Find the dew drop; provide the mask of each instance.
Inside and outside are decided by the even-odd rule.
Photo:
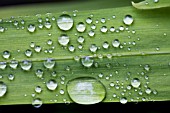
[[[89,36],[92,37],[96,34],[95,33],[93,30],[90,30],[88,33]]]
[[[41,46],[35,46],[34,51],[35,49],[35,52],[39,53],[41,50],[42,49]]]
[[[87,25],[88,24],[91,24],[92,22],[92,20],[89,16],[86,20]]]
[[[148,64],[144,66],[144,68],[147,72],[148,71],[150,70],[150,66]]]
[[[97,51],[98,47],[94,44],[93,43],[90,47],[90,51],[94,53]]]
[[[16,69],[18,65],[18,61],[14,60],[11,60],[9,64],[9,65],[12,69]]]
[[[52,91],[54,91],[57,87],[58,85],[56,81],[52,79],[50,80],[46,83],[47,88]]]
[[[44,26],[48,29],[50,29],[52,26],[50,22],[48,21],[47,20],[44,24]]]
[[[32,66],[32,62],[28,60],[23,60],[20,64],[21,68],[26,71],[30,70]]]
[[[9,74],[8,77],[9,80],[12,81],[14,80],[15,76],[13,74]]]
[[[58,40],[59,44],[63,46],[67,46],[67,44],[68,44],[70,40],[68,35],[64,34],[63,34],[59,36]]]
[[[141,83],[139,79],[137,78],[135,78],[131,80],[131,85],[135,88],[139,88],[139,87]]]
[[[57,20],[57,24],[60,29],[66,31],[70,30],[73,26],[73,22],[74,24],[73,20],[70,15],[64,14],[60,16],[59,17]]]
[[[71,44],[68,48],[70,52],[74,52],[75,51],[75,47],[72,45]]]
[[[154,3],[158,3],[160,1],[158,0],[154,0]]]
[[[94,23],[91,27],[91,29],[95,30],[96,29],[96,25]]]
[[[35,47],[35,43],[33,42],[31,42],[30,45],[31,48],[34,48]]]
[[[85,40],[83,36],[79,36],[77,40],[78,42],[82,44],[82,42],[83,44]]]
[[[80,32],[84,32],[86,28],[85,24],[83,22],[79,22],[76,26],[77,31]]]
[[[2,58],[9,59],[10,55],[11,55],[9,51],[5,50],[7,51],[4,51],[2,56],[4,57]]]
[[[5,83],[1,81],[0,82],[0,97],[2,97],[6,94],[7,90],[7,87]]]
[[[36,86],[35,89],[36,94],[37,93],[41,93],[42,92],[42,88],[40,86]]]
[[[128,102],[126,97],[122,97],[121,99],[120,97],[120,103],[125,104]]]
[[[63,89],[61,89],[60,92],[61,96],[62,95],[65,93]]]
[[[52,45],[53,43],[53,42],[50,38],[47,42],[48,45]]]
[[[36,98],[32,101],[32,105],[36,108],[40,108],[41,107],[43,103],[41,99],[40,98]]]
[[[55,60],[50,58],[47,58],[43,63],[46,68],[48,69],[52,69],[55,65]]]
[[[106,21],[106,19],[105,18],[101,18],[101,23],[105,23]]]
[[[0,31],[2,34],[5,30],[5,28],[0,26]]]
[[[33,52],[29,49],[28,48],[25,52],[25,54],[27,57],[31,57],[32,53]]]
[[[36,28],[35,25],[31,24],[29,26],[28,24],[27,30],[32,33],[35,32]]]
[[[42,78],[43,77],[43,73],[44,73],[42,69],[38,69],[35,71],[35,75],[39,78]]]
[[[109,47],[109,43],[106,41],[105,41],[102,46],[103,46],[104,49],[108,49]]]
[[[126,15],[123,20],[124,24],[127,25],[131,25],[133,22],[134,21],[131,15]]]
[[[98,76],[99,78],[103,78],[104,74],[103,76],[103,73],[99,73]]]
[[[91,67],[92,66],[94,62],[93,58],[89,57],[90,56],[85,56],[85,57],[81,59],[81,62],[84,67]]]
[[[5,69],[7,65],[6,62],[0,62],[0,69],[4,70]]]
[[[107,28],[106,26],[102,26],[100,29],[100,30],[102,33],[106,33],[108,29]]]
[[[112,43],[113,47],[114,47],[118,48],[120,45],[120,43],[118,39],[116,39],[112,41]]]
[[[114,32],[115,30],[116,29],[112,26],[111,28],[110,26],[110,32]]]
[[[145,90],[146,94],[151,94],[152,90],[149,88],[148,88]]]
[[[72,80],[68,82],[67,86],[67,90],[70,97],[75,103],[87,105],[94,104],[101,102],[105,98],[106,92],[105,88],[101,82],[96,80],[97,79],[92,78],[88,77],[90,78],[80,77],[82,78],[77,78]]]

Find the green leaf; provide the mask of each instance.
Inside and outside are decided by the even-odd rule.
[[[147,0],[137,3],[132,2],[132,4],[135,8],[140,9],[153,9],[166,7],[170,7],[170,3],[169,0]]]
[[[65,12],[64,14],[70,16],[74,21],[73,26],[69,31],[61,30],[56,21],[63,13],[63,12],[58,11],[50,13],[34,14],[30,12],[30,15],[9,17],[8,14],[3,17],[0,23],[0,50],[1,54],[0,61],[0,74],[1,76],[0,81],[6,84],[7,88],[7,92],[0,97],[0,105],[31,104],[35,99],[39,99],[35,102],[40,102],[39,100],[46,104],[57,103],[64,103],[69,104],[70,102],[85,103],[85,99],[79,102],[76,102],[81,98],[77,98],[83,93],[78,93],[73,90],[77,83],[88,82],[87,84],[80,86],[86,89],[84,95],[86,96],[90,94],[94,97],[95,102],[99,94],[99,102],[120,102],[124,104],[128,102],[155,101],[165,101],[170,100],[170,90],[169,82],[170,78],[169,73],[170,63],[170,52],[169,47],[170,37],[169,39],[170,33],[169,29],[170,25],[169,21],[170,17],[169,13],[170,7],[151,10],[137,10],[129,4],[125,4],[119,7],[91,10],[77,11],[73,10]],[[82,33],[77,31],[76,27],[79,22],[83,22],[87,29]],[[14,69],[15,65],[11,65],[11,61],[15,60],[18,61],[18,67]],[[86,23],[87,18],[92,18],[92,23]],[[94,30],[95,36],[89,36],[89,32],[93,34],[90,30]],[[79,40],[79,36],[85,37],[83,42],[81,37]],[[62,35],[63,41],[58,42]],[[78,79],[79,80],[71,84],[70,82]],[[69,43],[62,46],[65,41]],[[71,26],[68,22],[66,27]],[[86,77],[85,81],[80,79]],[[40,22],[40,17],[44,22]],[[28,29],[32,24],[32,28],[28,30]],[[32,52],[31,56],[29,55],[31,50]],[[11,78],[13,74],[15,79]],[[100,83],[95,85],[96,81]],[[16,11],[12,11],[16,15]],[[44,28],[40,28],[42,24]],[[8,59],[8,51],[10,55]],[[41,87],[42,92],[38,88]],[[27,55],[24,54],[27,50]],[[5,10],[1,12],[4,14]],[[93,78],[92,80],[88,78]]]

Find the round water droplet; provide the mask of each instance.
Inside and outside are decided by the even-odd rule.
[[[145,90],[146,94],[151,94],[152,90],[149,88],[148,88]]]
[[[120,45],[120,43],[118,39],[116,39],[112,41],[112,43],[113,47],[114,47],[118,48]]]
[[[106,21],[106,19],[105,18],[101,18],[101,23],[105,23]]]
[[[86,20],[87,25],[88,24],[91,24],[93,21],[89,16]]]
[[[102,78],[104,76],[103,73],[101,73],[97,76],[100,78]]]
[[[53,43],[53,42],[50,38],[47,42],[48,45],[52,45]]]
[[[79,22],[76,26],[77,31],[80,32],[84,32],[86,28],[85,24],[83,22]]]
[[[63,89],[61,89],[60,92],[61,96],[62,95],[65,93]]]
[[[35,89],[36,94],[37,93],[41,93],[42,92],[42,88],[40,86],[36,86]]]
[[[135,88],[139,88],[139,87],[141,83],[139,79],[137,78],[135,78],[131,80],[131,85]]]
[[[122,97],[121,99],[120,97],[120,103],[125,104],[128,102],[126,97]]]
[[[109,47],[109,43],[106,41],[105,41],[102,46],[103,46],[104,49],[108,49]]]
[[[6,94],[7,90],[7,87],[5,83],[1,81],[0,82],[0,97],[2,97]]]
[[[54,91],[57,87],[58,85],[56,81],[52,79],[50,80],[46,83],[47,88],[52,91]]]
[[[92,37],[96,34],[95,33],[93,30],[90,30],[88,33],[89,36]]]
[[[48,21],[47,20],[44,24],[44,26],[48,29],[50,29],[52,26],[50,22]]]
[[[81,62],[84,67],[91,67],[92,66],[94,62],[93,58],[89,57],[90,56],[85,56],[85,57],[81,59]]]
[[[70,97],[75,103],[88,105],[91,104],[95,104],[100,102],[105,98],[106,92],[105,88],[101,82],[96,80],[97,79],[92,78],[88,77],[90,78],[80,77],[82,78],[77,78],[72,80],[68,82],[67,86],[67,90]]]
[[[44,73],[42,69],[37,69],[35,73],[38,78],[42,78],[43,77],[43,73]]]
[[[23,60],[20,64],[21,68],[26,71],[30,70],[32,66],[32,62],[28,60]]]
[[[134,21],[131,15],[126,15],[123,20],[124,24],[127,25],[131,25],[133,22]]]
[[[40,108],[42,106],[43,102],[40,98],[36,98],[32,101],[32,105],[36,108]]]
[[[97,51],[98,47],[97,48],[96,44],[92,44],[90,47],[90,51],[94,53]]]
[[[4,70],[5,69],[7,65],[6,62],[0,62],[0,69]]]
[[[75,51],[75,47],[72,45],[71,44],[68,48],[70,52],[74,52]]]
[[[14,60],[11,60],[9,64],[9,65],[12,69],[16,69],[18,65],[18,61]]]
[[[14,81],[15,76],[13,74],[9,74],[8,77],[8,79],[12,81],[13,79]]]
[[[32,53],[33,52],[29,49],[28,48],[25,52],[25,54],[27,57],[31,57]]]
[[[29,26],[28,24],[27,30],[32,33],[35,32],[36,28],[35,25],[31,24]]]
[[[144,68],[147,72],[148,71],[150,70],[150,66],[148,64],[144,66]]]
[[[160,1],[158,0],[154,0],[154,3],[158,3]]]
[[[51,58],[47,58],[43,63],[46,68],[48,69],[52,69],[55,65],[55,60]]]
[[[2,34],[5,30],[5,28],[0,26],[0,31]]]
[[[63,46],[67,46],[67,45],[69,42],[70,41],[69,36],[65,35],[67,34],[63,34],[59,36],[58,40],[59,44]]]
[[[84,44],[84,40],[85,40],[83,36],[79,36],[77,40],[78,42],[82,44],[83,42]]]
[[[7,51],[4,51],[2,56],[4,57],[2,58],[9,59],[10,55],[11,55],[9,51],[5,50]]]
[[[40,52],[42,48],[39,46],[35,46],[34,51],[35,49],[35,52],[39,53]]]
[[[74,23],[72,18],[70,18],[72,17],[66,14],[64,14],[60,16],[59,17],[57,20],[57,24],[60,29],[66,31],[70,30],[73,26],[73,22]]]
[[[102,33],[106,33],[108,29],[107,28],[106,26],[102,26],[100,29],[100,30]]]

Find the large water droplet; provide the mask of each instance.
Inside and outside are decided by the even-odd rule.
[[[90,56],[85,56],[85,57],[81,59],[81,62],[83,66],[87,67],[91,67],[92,66],[94,62],[93,58],[89,57]]]
[[[32,33],[35,32],[36,28],[35,25],[31,24],[29,26],[28,24],[27,30]]]
[[[131,84],[134,88],[138,88],[139,87],[141,83],[139,79],[137,78],[135,78],[131,80]]]
[[[71,18],[72,17],[66,14],[64,14],[60,16],[59,17],[57,20],[57,24],[60,29],[66,31],[70,30],[73,26],[73,19]]]
[[[46,85],[48,89],[53,91],[54,90],[56,89],[58,85],[56,81],[52,79],[50,80],[46,83]]]
[[[32,62],[28,60],[25,60],[21,62],[20,65],[22,69],[26,71],[30,70],[32,66]]]
[[[131,25],[133,22],[134,21],[131,15],[126,15],[123,20],[124,24],[127,25]]]
[[[36,98],[32,101],[32,105],[36,108],[40,108],[41,107],[43,103],[41,99],[40,98]]]
[[[85,24],[83,22],[79,22],[76,26],[77,31],[80,32],[84,32],[86,28]]]
[[[93,78],[85,78],[81,77],[83,78],[77,78],[72,80],[68,82],[67,86],[67,90],[70,97],[75,103],[88,105],[89,104],[95,104],[100,102],[105,98],[106,92],[105,88],[102,83]]]
[[[55,65],[55,60],[50,58],[47,58],[43,63],[46,68],[48,69],[52,69]]]
[[[6,94],[7,90],[7,87],[5,83],[1,81],[0,82],[0,97],[2,97]]]
[[[67,45],[69,42],[70,41],[69,36],[65,35],[67,34],[63,34],[59,36],[58,40],[59,44],[63,46],[67,46]]]

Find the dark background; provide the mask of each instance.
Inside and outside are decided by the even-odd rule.
[[[169,111],[170,107],[170,103],[169,101],[166,101],[162,102],[148,102],[130,103],[130,102],[124,105],[120,103],[101,103],[93,105],[86,105],[72,104],[68,105],[62,104],[44,104],[39,108],[38,109],[33,107],[32,105],[16,105],[0,106],[0,113],[12,113],[10,112],[16,113],[14,112],[21,113],[90,113],[94,112],[111,113],[129,113],[127,112],[134,113],[164,113]],[[30,4],[37,3],[49,3],[58,2],[77,1],[75,0],[0,0],[0,7],[4,7],[18,5]]]

